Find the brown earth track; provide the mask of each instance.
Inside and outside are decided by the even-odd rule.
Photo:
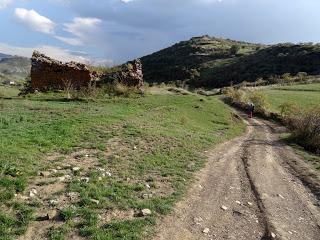
[[[283,131],[281,127],[267,121],[256,119],[249,119],[247,132],[244,136],[220,145],[210,152],[206,167],[197,174],[197,179],[183,200],[177,204],[172,214],[163,218],[158,225],[155,240],[206,239],[247,239],[265,239],[320,240],[320,215],[319,200],[316,195],[319,190],[319,174],[308,167],[300,157],[296,155],[292,149],[279,139],[279,133]]]

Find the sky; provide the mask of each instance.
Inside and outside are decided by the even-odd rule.
[[[180,41],[189,39],[195,36],[206,35],[258,43],[271,44],[285,42],[320,42],[320,0],[0,0],[0,52],[3,53],[30,57],[34,49],[38,50],[50,56],[63,61],[78,61],[98,65],[113,65],[125,62],[154,52]]]

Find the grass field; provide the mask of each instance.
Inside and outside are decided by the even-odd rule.
[[[279,107],[282,103],[287,102],[292,102],[305,109],[314,107],[320,105],[320,84],[307,84],[303,85],[297,85],[281,87],[274,87],[265,89],[264,91],[267,97],[267,100],[270,105],[270,111],[279,111]]]
[[[168,213],[175,202],[181,197],[192,178],[192,173],[202,167],[205,159],[205,150],[216,144],[236,136],[243,132],[244,128],[242,123],[233,118],[229,110],[216,98],[201,98],[195,95],[180,96],[176,95],[147,95],[143,97],[129,99],[117,98],[94,102],[68,101],[57,95],[46,95],[40,94],[24,99],[0,99],[0,202],[1,206],[0,217],[0,234],[3,239],[14,239],[23,234],[32,226],[50,239],[68,239],[75,234],[92,239],[144,239],[144,235],[150,235],[157,216]],[[43,222],[38,220],[56,211],[60,220]],[[146,208],[151,210],[151,215],[139,216],[139,211]],[[7,96],[15,93],[8,91]]]
[[[0,86],[0,97],[14,97],[18,95],[19,93],[19,89],[15,87],[4,86]]]

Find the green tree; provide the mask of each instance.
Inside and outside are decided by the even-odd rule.
[[[299,79],[299,81],[304,81],[308,75],[306,72],[299,72],[297,75],[297,76]]]
[[[232,45],[230,49],[230,53],[233,55],[237,54],[239,52],[240,48],[240,46],[238,45]]]

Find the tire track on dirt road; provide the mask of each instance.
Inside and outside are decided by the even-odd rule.
[[[183,200],[177,204],[172,214],[165,217],[159,222],[156,235],[154,239],[159,240],[197,239],[201,240],[240,239],[265,239],[320,240],[320,214],[319,203],[315,196],[302,183],[296,175],[292,174],[286,166],[287,158],[293,157],[298,158],[290,147],[279,141],[279,136],[272,129],[273,123],[256,119],[252,119],[247,122],[248,126],[246,134],[241,137],[220,145],[211,151],[205,168],[196,175],[197,180],[190,189]]]

